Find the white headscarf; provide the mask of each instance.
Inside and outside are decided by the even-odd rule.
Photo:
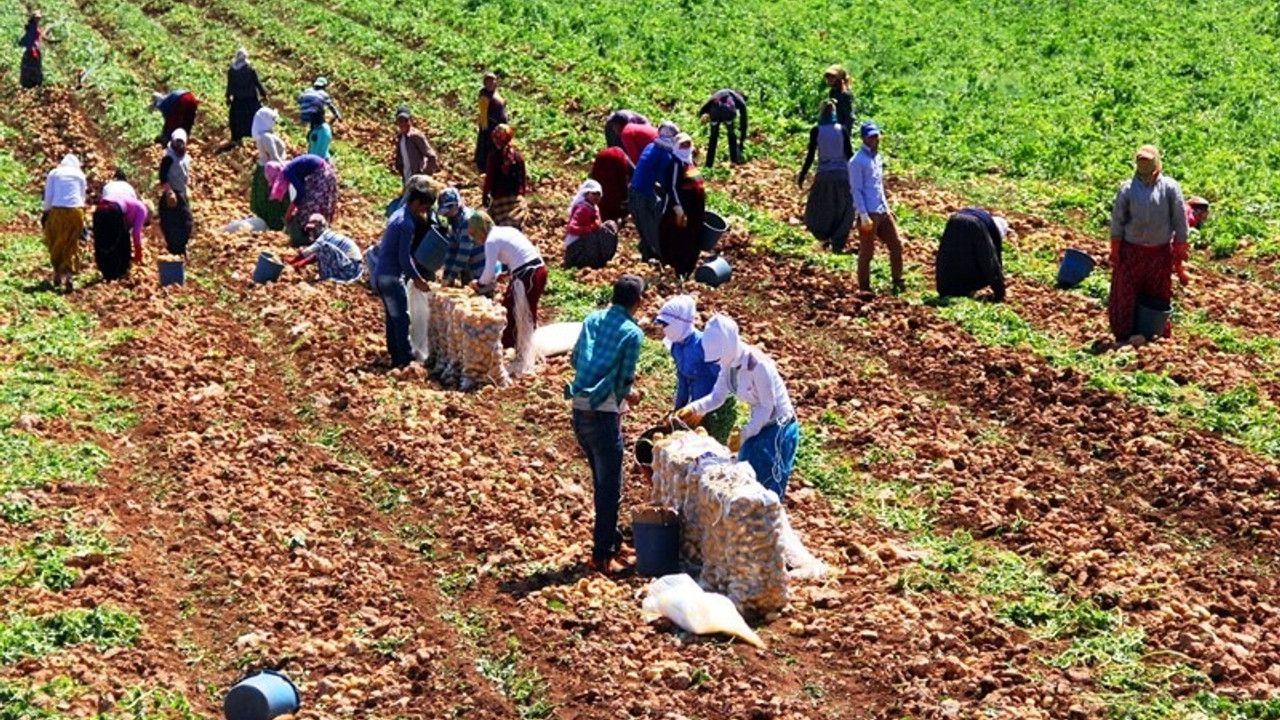
[[[72,172],[81,173],[81,163],[78,158],[78,157],[73,154],[67,154],[61,161],[58,167],[65,172]]]
[[[1009,226],[1008,222],[1003,216],[996,216],[992,219],[998,230],[1000,237],[999,239],[1003,239],[1007,237]]]
[[[709,362],[717,362],[723,369],[731,367],[741,352],[738,327],[735,321],[727,315],[716,314],[709,320],[703,335],[703,347],[705,359]]]
[[[673,122],[665,119],[660,125],[658,131],[658,135],[655,141],[659,146],[669,151],[674,149],[676,136],[680,133],[679,127]]]
[[[655,322],[663,324],[664,342],[669,346],[684,341],[693,331],[696,318],[696,301],[691,295],[678,295],[668,300],[662,307],[655,317]]]
[[[278,119],[278,113],[269,107],[261,107],[255,114],[252,121],[251,133],[251,137],[256,140],[262,135],[273,130]]]
[[[574,209],[580,202],[587,202],[586,195],[591,192],[603,193],[603,189],[599,182],[593,179],[586,179],[580,186],[577,192],[569,206],[569,212],[571,216]]]
[[[692,164],[692,137],[686,133],[680,133],[674,138],[672,151],[676,158],[686,164]],[[686,142],[690,143],[690,148],[686,150],[680,147]]]
[[[238,69],[244,67],[248,64],[248,57],[247,50],[243,47],[241,47],[236,50],[235,56],[231,64],[232,69]]]

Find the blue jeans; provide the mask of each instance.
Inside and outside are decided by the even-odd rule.
[[[620,552],[622,540],[618,527],[618,522],[623,464],[623,442],[619,413],[586,411],[575,409],[573,413],[573,426],[576,437],[591,466],[593,476],[595,512],[592,559],[601,566]]]
[[[793,419],[785,425],[770,424],[758,434],[744,441],[738,453],[738,460],[749,463],[755,472],[758,480],[764,487],[775,492],[781,501],[785,499],[785,494],[790,475],[794,467],[799,441],[799,426],[797,420]]]
[[[406,284],[400,276],[379,275],[374,278],[374,288],[384,304],[386,340],[393,367],[407,366],[412,360],[412,353],[410,341],[410,325],[408,311],[408,297]]]

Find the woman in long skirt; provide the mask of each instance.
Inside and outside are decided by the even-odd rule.
[[[527,179],[525,163],[522,155],[512,142],[514,130],[506,124],[496,127],[491,134],[493,149],[488,155],[483,191],[484,195],[491,198],[488,210],[496,225],[522,228],[527,215],[527,205],[524,198],[527,188]]]
[[[682,133],[675,138],[675,155],[678,167],[676,190],[680,205],[673,204],[667,208],[659,228],[659,249],[663,264],[671,266],[679,277],[688,277],[695,271],[701,251],[701,239],[705,218],[705,189],[703,179],[698,168],[692,161],[692,139],[688,134]]]
[[[84,210],[87,185],[86,179],[77,156],[67,154],[56,169],[48,174],[44,192],[42,221],[44,242],[49,253],[54,273],[54,284],[68,291],[72,289],[73,276],[79,269],[79,246],[85,226]]]
[[[284,164],[271,162],[265,168],[266,179],[271,183],[270,199],[279,201],[285,198],[290,186],[296,194],[285,215],[287,233],[292,244],[298,248],[311,244],[301,224],[313,214],[318,214],[331,224],[335,213],[338,194],[338,181],[332,165],[316,155],[305,154],[295,158]]]
[[[158,206],[158,216],[168,252],[174,255],[185,255],[194,227],[194,222],[188,195],[191,170],[190,156],[186,151],[187,133],[179,128],[173,131],[159,170],[159,178],[161,185],[161,196]]]
[[[837,120],[837,105],[832,99],[822,101],[818,125],[811,129],[807,155],[798,179],[801,188],[817,154],[818,169],[806,203],[804,219],[806,227],[816,238],[835,252],[843,252],[853,225],[855,214],[849,185],[847,164],[852,152],[848,131]]]
[[[229,107],[229,116],[230,142],[221,150],[228,150],[238,145],[242,139],[252,137],[252,129],[256,113],[267,100],[267,94],[259,79],[255,68],[249,62],[246,48],[238,49],[227,73],[226,97]]]
[[[43,81],[42,60],[42,44],[47,38],[46,31],[39,25],[43,15],[38,11],[32,11],[30,15],[22,37],[18,40],[18,45],[24,48],[20,68],[20,86],[28,89],[41,86]]]
[[[148,218],[148,211],[145,205],[136,199],[120,196],[106,196],[98,202],[93,215],[94,259],[103,279],[109,281],[125,277],[129,272],[131,265],[142,261],[142,230]]]
[[[257,163],[254,171],[250,199],[250,207],[253,214],[262,220],[270,230],[279,231],[284,229],[285,224],[284,217],[288,204],[287,200],[271,200],[270,195],[270,184],[266,177],[265,169],[268,163],[274,162],[282,164],[286,161],[286,146],[282,139],[273,132],[279,114],[270,108],[260,108],[254,116],[252,127],[252,134],[257,150]]]

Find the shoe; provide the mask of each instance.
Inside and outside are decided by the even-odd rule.
[[[906,290],[905,282],[902,280],[894,280],[892,286],[892,290],[895,295],[904,293]]]

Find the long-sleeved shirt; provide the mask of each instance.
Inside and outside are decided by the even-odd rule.
[[[847,165],[850,187],[856,212],[860,214],[885,213],[889,211],[883,180],[883,158],[878,152],[874,152],[864,143]]]
[[[740,431],[740,437],[744,441],[758,434],[770,423],[775,423],[794,417],[794,409],[782,379],[773,361],[758,349],[748,346],[741,346],[739,354],[731,366],[722,369],[711,393],[694,402],[691,407],[698,414],[705,414],[718,408],[733,394],[750,405],[750,418]]]
[[[363,257],[357,244],[350,238],[328,228],[317,237],[313,243],[299,252],[305,257],[317,257],[319,265],[319,275],[322,280],[332,279],[348,283],[359,277],[362,269]]]
[[[537,248],[519,229],[503,226],[496,226],[490,230],[484,245],[485,264],[478,282],[481,287],[491,285],[496,279],[498,263],[511,270],[517,270],[530,262],[543,260]]]
[[[102,197],[106,198],[123,197],[138,199],[137,193],[131,184],[123,180],[113,180],[104,185],[102,191]]]
[[[191,93],[187,90],[180,89],[170,92],[154,104],[163,117],[168,117],[169,113],[177,106],[179,100],[184,96]]]
[[[573,206],[566,232],[565,245],[570,245],[580,237],[591,233],[601,227],[600,213],[596,205],[586,201],[580,201]]]
[[[638,163],[644,151],[658,136],[658,129],[649,124],[629,123],[621,128],[619,134],[623,149],[633,165]]]
[[[271,132],[265,132],[258,135],[254,138],[258,165],[264,167],[269,162],[285,162],[287,149],[283,139]]]
[[[598,310],[588,315],[572,352],[571,361],[575,371],[574,380],[565,387],[564,398],[575,400],[575,405],[585,399],[589,408],[615,410],[631,392],[643,339],[643,332],[622,306],[612,305],[606,310]]]
[[[719,363],[707,362],[702,344],[702,332],[695,329],[681,342],[672,344],[670,349],[675,365],[677,376],[675,406],[678,410],[688,404],[691,400],[704,397],[712,393],[720,371]]]
[[[806,157],[799,176],[801,182],[809,172],[816,154],[818,160],[818,173],[846,171],[848,161],[853,155],[848,133],[839,123],[833,124],[818,125],[811,129]]]
[[[267,92],[260,82],[256,71],[253,66],[246,63],[242,66],[229,68],[227,73],[226,96],[228,101],[239,99],[253,99],[267,96]]]
[[[412,212],[406,207],[401,207],[390,216],[384,229],[378,252],[371,271],[374,276],[387,276],[422,279],[412,259],[412,249],[416,226]]]
[[[855,117],[854,99],[851,91],[839,86],[830,88],[828,98],[836,102],[837,121],[844,129],[847,136],[855,126]]]
[[[457,215],[449,220],[450,229],[449,238],[449,245],[446,255],[443,273],[444,280],[462,279],[467,280],[478,280],[483,272],[485,263],[485,251],[483,246],[475,242],[469,231],[470,219],[474,216],[475,210],[463,206]]]
[[[421,130],[411,127],[408,133],[398,135],[395,145],[394,165],[406,186],[411,176],[418,174],[435,174],[438,169],[438,156]]]
[[[511,147],[497,148],[488,154],[486,162],[486,171],[483,184],[483,192],[496,198],[524,195],[527,191],[527,174],[524,158],[519,151]]]
[[[482,131],[489,131],[502,124],[506,124],[508,120],[505,101],[497,91],[483,88],[479,92],[478,111],[478,129]]]
[[[662,203],[661,209],[665,211],[666,203],[670,202],[677,206],[681,204],[676,191],[681,165],[671,151],[654,142],[649,145],[641,154],[632,175],[631,188],[643,194],[654,194]]]
[[[147,206],[137,199],[124,196],[105,196],[103,200],[112,202],[122,210],[126,226],[130,228],[132,237],[135,247],[140,246],[143,231],[149,212]]]
[[[298,97],[299,112],[303,122],[309,122],[311,117],[317,113],[322,113],[327,106],[335,118],[341,120],[341,115],[335,103],[327,91],[313,87],[303,91]]]
[[[304,154],[293,159],[285,164],[283,172],[287,180],[295,191],[293,202],[300,206],[306,200],[306,179],[313,173],[323,171],[326,164],[322,158],[313,154]]]
[[[1151,186],[1136,177],[1126,180],[1119,189],[1113,207],[1110,230],[1112,238],[1144,246],[1156,246],[1187,242],[1188,228],[1183,195],[1179,184],[1171,178],[1161,174]]]
[[[747,133],[747,104],[745,98],[740,92],[730,89],[723,89],[714,93],[699,111],[699,115],[708,115],[711,122],[724,123],[732,123],[735,119],[739,121],[739,135],[745,140]]]
[[[47,211],[53,208],[83,208],[85,204],[85,198],[87,190],[87,182],[84,173],[78,169],[66,167],[57,167],[48,174],[43,197],[43,210]]]
[[[311,128],[308,134],[308,153],[327,159],[330,159],[330,148],[332,140],[332,131],[329,123],[322,123]]]
[[[159,168],[159,182],[163,185],[168,185],[171,190],[183,196],[187,193],[191,172],[191,155],[185,152],[179,157],[170,147],[163,156]]]

